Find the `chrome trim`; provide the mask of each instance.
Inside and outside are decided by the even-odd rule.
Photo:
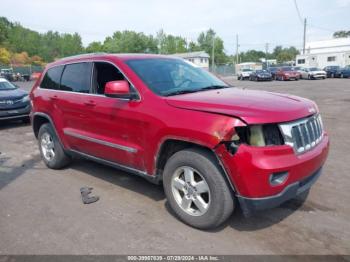
[[[278,124],[285,141],[285,144],[291,146],[296,154],[303,153],[311,149],[317,145],[321,141],[323,137],[323,127],[321,118],[320,114],[315,114],[315,115],[291,122]],[[293,128],[297,129],[300,136],[302,146],[298,147],[295,138],[292,133]],[[305,133],[304,135],[303,129],[305,129]],[[310,130],[309,125],[311,128]],[[310,131],[312,134],[311,136]]]
[[[92,160],[98,162],[120,169],[131,172],[138,175],[148,178],[155,179],[157,179],[157,176],[152,176],[147,173],[147,172],[130,167],[111,161],[107,160],[94,156],[88,154],[72,149],[68,150],[73,153],[77,154],[81,156]]]
[[[125,146],[109,142],[94,138],[86,136],[73,132],[66,130],[64,130],[64,134],[77,138],[91,142],[92,142],[106,146],[112,147],[113,148],[123,150],[132,153],[136,153],[138,149],[134,148]]]
[[[136,92],[138,97],[139,98],[132,101],[136,101],[140,102],[142,99],[141,100],[141,95],[139,91],[135,86],[133,83],[119,67],[112,62],[111,61],[99,59],[100,60],[95,60],[92,58],[88,59],[88,57],[86,60],[70,61],[72,62],[61,63],[47,68],[45,72],[42,76],[40,83],[37,88],[43,90],[47,90],[54,91],[71,93],[83,95],[97,96],[100,97],[108,97],[102,94],[82,93],[69,91],[52,89],[44,89],[40,87],[40,85],[45,75],[49,69],[61,66],[65,67],[67,65],[79,63],[88,63],[102,62],[110,64],[116,68],[125,78],[131,85]],[[125,100],[129,100],[131,99],[123,98],[110,98],[113,99]],[[63,68],[60,80],[60,83],[64,70],[64,68]],[[90,83],[92,80],[92,74],[90,78]]]

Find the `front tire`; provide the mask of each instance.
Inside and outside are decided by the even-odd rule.
[[[166,164],[163,175],[163,184],[166,195],[170,205],[179,219],[187,224],[197,228],[204,229],[215,228],[226,220],[232,214],[234,207],[234,199],[228,186],[214,157],[209,153],[200,149],[186,149],[176,153],[170,157]]]
[[[41,156],[46,166],[52,169],[60,169],[66,166],[71,162],[71,158],[65,153],[61,145],[51,124],[47,123],[42,125],[39,130],[38,137],[39,148]]]

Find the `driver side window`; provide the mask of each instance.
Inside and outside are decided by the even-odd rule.
[[[95,61],[93,70],[92,87],[92,92],[96,94],[104,94],[105,85],[107,82],[121,80],[126,80],[122,73],[114,66],[111,64],[104,62],[96,62]]]

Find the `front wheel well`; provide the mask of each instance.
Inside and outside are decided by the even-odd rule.
[[[231,182],[225,170],[220,161],[214,152],[210,148],[194,143],[186,141],[179,140],[173,139],[169,139],[164,142],[160,148],[159,152],[157,156],[156,169],[156,174],[161,181],[164,168],[168,159],[173,155],[179,151],[190,148],[195,148],[200,150],[208,155],[217,165],[233,193],[235,192],[234,186]]]

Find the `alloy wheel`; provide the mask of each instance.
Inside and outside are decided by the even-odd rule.
[[[171,184],[172,193],[176,202],[181,209],[188,214],[194,216],[200,216],[204,214],[208,211],[210,204],[210,192],[209,187],[206,181],[202,175],[196,170],[192,168],[187,166],[183,166],[176,169],[172,177]]]
[[[41,147],[42,153],[44,157],[47,161],[51,161],[55,156],[55,152],[54,143],[52,136],[47,132],[46,132],[42,134],[40,143]]]

